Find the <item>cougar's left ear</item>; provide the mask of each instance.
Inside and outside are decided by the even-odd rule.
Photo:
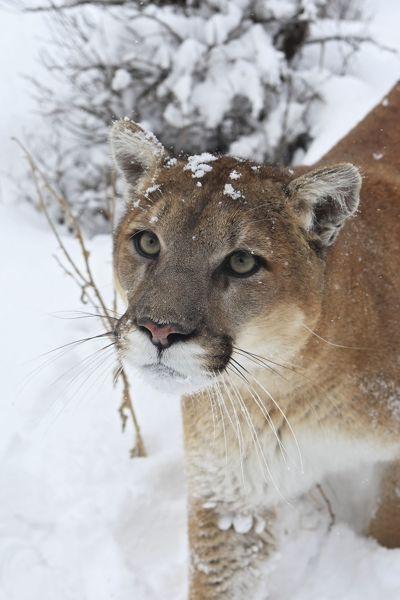
[[[311,171],[296,178],[289,183],[286,190],[302,226],[308,231],[318,236],[324,246],[329,246],[334,242],[345,220],[356,212],[359,202],[359,194],[361,186],[361,177],[357,168],[349,163],[343,163]]]
[[[113,124],[110,134],[110,140],[113,157],[116,165],[122,172],[127,183],[139,191],[145,181],[149,181],[156,172],[166,154],[164,147],[162,145],[152,133],[145,130],[136,123],[127,119],[121,119]]]

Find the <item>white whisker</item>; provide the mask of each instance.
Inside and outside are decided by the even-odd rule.
[[[250,414],[243,400],[239,391],[231,379],[229,379],[228,382],[236,396],[241,407],[250,431],[255,449],[260,463],[263,476],[266,482],[267,483],[271,482],[278,494],[285,503],[289,503],[280,490],[272,474],[270,467],[266,458],[256,430]],[[266,471],[266,474],[263,467],[264,464]]]
[[[219,397],[218,396],[217,388],[215,386],[213,389],[215,393],[215,397],[220,413],[221,418],[221,422],[223,433],[225,449],[225,457],[226,467],[228,464],[228,455],[227,438],[226,433],[225,422],[223,413]],[[214,377],[215,383],[217,383],[217,379],[218,378]]]
[[[255,382],[267,395],[276,407],[282,416],[288,427],[292,435],[295,442],[298,453],[300,464],[300,469],[303,474],[304,472],[304,468],[301,450],[295,433],[286,415],[277,402],[270,393],[259,381],[251,372],[250,376]]]
[[[289,455],[288,451],[286,447],[283,443],[278,433],[273,420],[257,391],[253,389],[251,385],[247,383],[247,388],[250,394],[258,407],[267,421],[277,441],[285,465],[287,465],[287,458]]]
[[[244,489],[246,486],[244,470],[244,454],[243,450],[244,446],[244,439],[242,430],[239,418],[237,413],[236,408],[226,383],[224,375],[222,373],[222,381],[228,398],[231,404],[233,411],[234,416],[236,423],[236,429],[239,448],[240,465],[243,485]]]
[[[333,347],[347,349],[361,350],[365,350],[368,349],[364,347],[352,346],[344,345],[335,343],[328,340],[324,338],[318,334],[306,325],[304,323],[302,326],[310,333],[316,337],[318,339]]]
[[[208,388],[206,388],[206,392],[210,403],[213,423],[213,430],[214,434],[213,435],[214,443],[216,439],[216,419],[214,401],[211,392]]]

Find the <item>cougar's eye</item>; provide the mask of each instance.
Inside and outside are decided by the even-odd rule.
[[[147,258],[154,258],[158,256],[160,251],[160,243],[158,238],[153,232],[149,231],[142,231],[137,233],[133,237],[133,242],[136,249],[139,254]]]
[[[247,277],[255,273],[259,269],[260,263],[258,257],[253,255],[249,252],[240,250],[233,253],[227,258],[226,265],[228,271],[230,275],[238,277]]]

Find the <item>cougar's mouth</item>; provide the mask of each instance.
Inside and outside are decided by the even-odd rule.
[[[188,378],[178,371],[162,363],[149,363],[151,364],[146,364],[141,367],[144,370],[160,377],[165,377],[178,379],[185,380]]]

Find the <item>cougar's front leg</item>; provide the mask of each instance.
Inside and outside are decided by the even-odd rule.
[[[273,545],[272,537],[264,526],[262,522],[254,520],[250,517],[233,517],[218,512],[218,508],[205,508],[197,500],[190,504],[189,515],[190,572],[190,583],[189,600],[242,600],[246,598],[254,600],[258,598],[257,592],[265,588],[265,578],[262,573],[262,564],[272,551]]]
[[[388,466],[383,477],[380,493],[379,503],[375,515],[370,524],[369,529],[369,534],[377,540],[382,545],[389,548],[400,548],[400,461],[396,461]]]

